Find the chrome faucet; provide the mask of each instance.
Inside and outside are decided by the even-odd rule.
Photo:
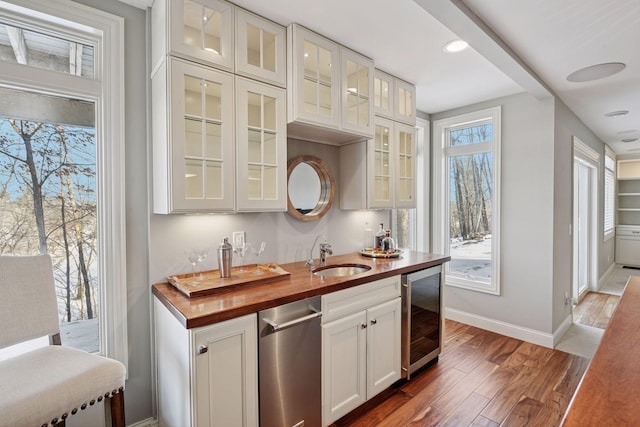
[[[315,246],[320,238],[324,239],[324,243],[320,243],[319,247],[320,253],[320,266],[326,266],[326,256],[327,254],[331,255],[333,252],[330,244],[326,242],[326,237],[322,236],[323,235],[318,235],[314,241],[310,251],[310,258],[306,261],[306,265],[311,269],[315,268],[313,257],[313,253]]]
[[[325,242],[326,243],[321,243],[319,247],[320,255],[320,266],[325,266],[326,264],[326,257],[327,255],[331,255],[333,254],[331,245],[330,244]]]

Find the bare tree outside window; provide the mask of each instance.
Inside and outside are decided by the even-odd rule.
[[[4,117],[0,117],[0,254],[24,254],[49,253],[53,259],[60,318],[62,323],[67,323],[97,318],[99,311],[98,298],[96,238],[96,169],[95,151],[96,141],[95,128],[90,127]],[[97,351],[97,339],[93,345],[89,350]]]
[[[451,271],[471,276],[491,278],[491,246],[493,179],[493,155],[490,151],[472,154],[451,156],[449,160],[449,208],[450,216],[449,227],[451,263]],[[491,141],[493,137],[493,128],[491,124],[482,124],[450,131],[451,146],[475,144]]]

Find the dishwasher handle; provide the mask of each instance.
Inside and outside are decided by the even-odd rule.
[[[268,324],[271,328],[273,332],[276,332],[296,325],[310,321],[314,319],[319,318],[323,315],[321,311],[315,311],[308,315],[279,324],[267,318],[263,318],[264,322]]]

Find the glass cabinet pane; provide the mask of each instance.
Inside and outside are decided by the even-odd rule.
[[[218,83],[208,81],[204,81],[203,85],[205,89],[206,103],[205,108],[205,112],[204,116],[209,119],[221,120],[222,112],[222,99],[221,97],[222,85]]]
[[[194,198],[198,199],[203,197],[203,180],[202,182],[203,170],[202,161],[197,160],[185,159],[185,194],[186,198]]]
[[[331,53],[329,50],[322,48],[318,48],[318,78],[322,81],[329,85],[333,84],[332,79],[332,72]]]
[[[276,123],[277,117],[276,111],[277,103],[276,99],[268,96],[264,96],[263,105],[264,116],[263,119],[263,128],[270,130],[275,131],[277,127]]]
[[[261,30],[248,22],[246,25],[247,47],[247,63],[256,67],[261,67]]]
[[[199,78],[186,75],[184,76],[185,98],[185,113],[188,115],[202,117],[202,90],[203,80]]]
[[[206,125],[205,155],[208,159],[215,159],[219,160],[222,159],[222,133],[221,135],[222,127],[220,124],[216,123],[207,122]]]
[[[221,16],[217,11],[203,6],[202,19],[202,23],[204,38],[202,47],[206,50],[215,54],[220,54],[222,50],[221,47]]]
[[[318,99],[319,97],[317,112],[322,115],[329,117],[332,115],[333,106],[332,101],[332,87],[325,84],[318,84]]]
[[[185,128],[185,146],[184,148],[185,156],[190,157],[202,157],[202,124],[200,120],[195,120],[186,118],[184,122]]]
[[[254,200],[262,198],[262,167],[254,165],[249,165],[248,172],[248,198]]]
[[[206,161],[206,198],[211,199],[221,199],[224,197],[223,190],[223,182],[224,178],[222,172],[222,163],[215,161]]]
[[[268,132],[264,131],[264,163],[268,165],[277,165],[277,143],[276,134],[272,132]]]
[[[263,194],[263,198],[268,200],[272,200],[276,199],[278,194],[277,189],[277,167],[265,167],[263,172],[264,174]]]
[[[318,47],[315,45],[305,40],[304,45],[304,76],[317,80],[318,76]]]
[[[247,97],[248,107],[248,126],[258,128],[262,127],[262,97],[260,94],[249,92]]]
[[[262,30],[262,68],[274,72],[276,71],[277,54],[276,43],[276,35],[269,32]]]
[[[248,161],[251,163],[262,163],[262,134],[260,130],[254,130],[250,129],[248,132]]]

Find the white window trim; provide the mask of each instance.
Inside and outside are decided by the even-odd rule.
[[[603,214],[603,228],[604,240],[605,242],[615,237],[616,215],[616,202],[615,204],[616,196],[616,171],[617,165],[615,152],[609,148],[609,146],[605,145],[605,159],[603,163],[604,170],[603,171],[603,186],[604,184],[603,192],[605,196]],[[611,189],[613,194],[613,206],[608,207],[606,197],[607,192],[606,189],[606,175],[607,169],[611,170],[613,174],[613,188]],[[612,209],[613,226],[609,229],[606,229],[606,225],[604,221],[606,211],[608,208]],[[606,168],[606,157],[609,157],[613,159],[613,169]]]
[[[30,0],[28,9],[19,4],[25,3],[18,0],[0,1],[0,8],[10,11],[11,16],[20,16],[20,21],[68,34],[80,34],[96,43],[95,55],[96,59],[95,80],[84,79],[46,70],[41,70],[18,64],[3,63],[3,72],[0,76],[0,84],[67,96],[71,94],[96,102],[97,144],[96,152],[98,199],[99,271],[101,285],[100,306],[100,348],[104,355],[128,364],[127,330],[126,229],[125,194],[124,81],[124,19],[68,0]]]
[[[501,105],[490,108],[445,119],[434,121],[433,142],[434,146],[433,177],[433,252],[449,254],[449,233],[448,220],[449,216],[448,191],[443,183],[448,182],[449,171],[446,141],[446,129],[485,120],[492,119],[494,135],[493,142],[461,146],[456,148],[456,155],[471,154],[478,152],[485,152],[488,148],[492,150],[494,158],[492,210],[492,246],[491,281],[465,280],[454,277],[450,274],[445,274],[445,285],[496,295],[500,295],[500,228],[501,164]],[[445,267],[447,272],[449,268],[448,262]]]
[[[415,227],[416,227],[416,245],[418,251],[430,252],[430,231],[429,227],[430,211],[430,199],[428,196],[430,192],[430,168],[431,159],[430,154],[431,150],[430,137],[430,121],[418,117],[416,120],[417,156],[416,187],[416,203],[417,203]]]

